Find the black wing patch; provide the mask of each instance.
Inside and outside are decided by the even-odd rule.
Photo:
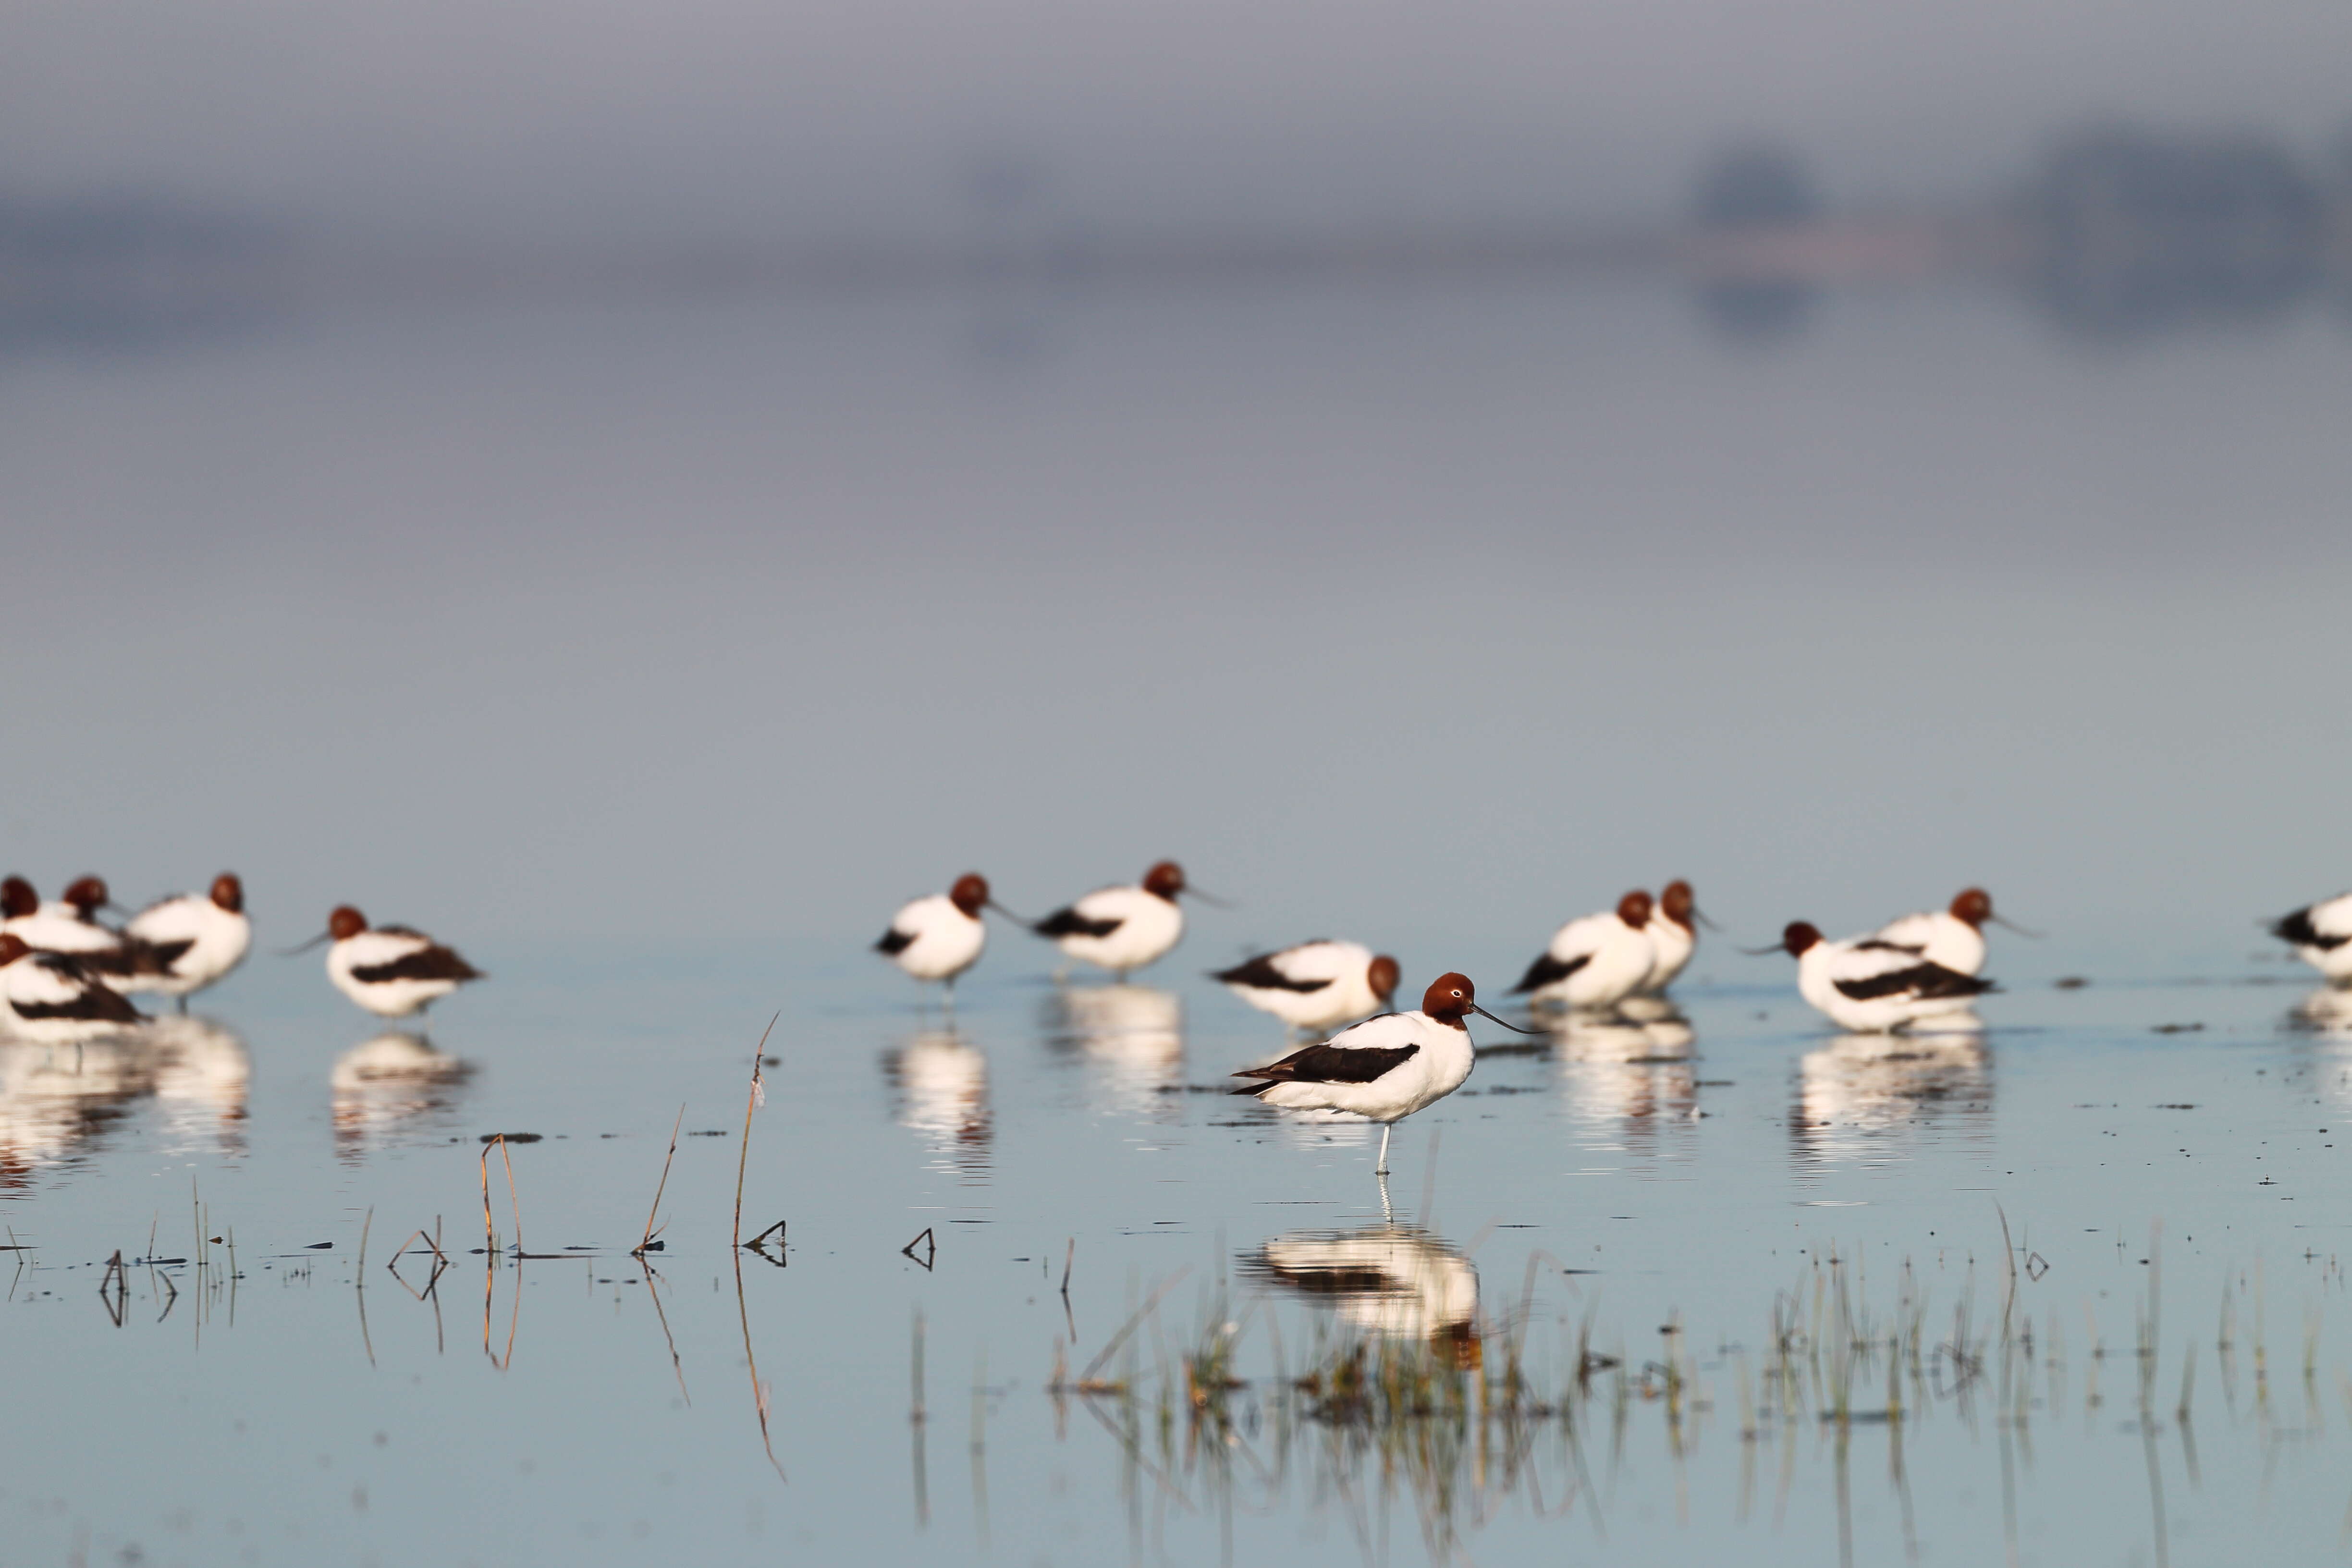
[[[1308,994],[1326,988],[1333,982],[1328,978],[1300,980],[1285,975],[1273,963],[1276,954],[1264,954],[1251,958],[1242,964],[1222,972],[1214,972],[1211,977],[1226,984],[1264,990],[1281,990]]]
[[[2296,946],[2305,946],[2330,952],[2352,940],[2352,935],[2332,935],[2319,931],[2312,922],[2310,908],[2306,907],[2280,919],[2271,926],[2271,934]]]
[[[1992,981],[1964,974],[1934,963],[1925,963],[1860,979],[1835,981],[1837,990],[1854,1000],[1867,1000],[1908,994],[1923,998],[1954,998],[1976,995],[1996,989]]]
[[[892,926],[874,944],[874,950],[884,954],[894,956],[904,951],[917,940],[915,935],[902,931]]]
[[[1853,948],[1857,951],[1879,951],[1901,952],[1915,955],[1922,954],[1926,951],[1925,944],[1900,943],[1877,938],[1871,938],[1853,942]]]
[[[1589,963],[1591,956],[1586,953],[1566,961],[1554,958],[1547,952],[1532,963],[1520,981],[1512,990],[1511,994],[1525,994],[1568,978]]]
[[[195,942],[192,937],[157,944],[128,938],[118,947],[79,955],[85,969],[110,977],[170,975],[178,961],[193,949]]]
[[[58,1003],[15,1002],[8,1004],[19,1018],[28,1021],[53,1019],[131,1024],[144,1022],[144,1016],[125,998],[89,974],[80,963],[70,961],[58,962],[60,955],[46,955],[42,966],[69,981],[80,983],[82,988],[70,999]]]
[[[1420,1051],[1418,1043],[1396,1047],[1338,1047],[1326,1043],[1308,1047],[1270,1065],[1236,1071],[1233,1076],[1269,1080],[1234,1090],[1237,1094],[1261,1094],[1281,1082],[1368,1083],[1377,1079]]]
[[[1031,929],[1037,934],[1050,938],[1059,938],[1070,936],[1108,937],[1124,923],[1123,916],[1097,921],[1078,914],[1075,907],[1066,907],[1034,923]]]
[[[367,984],[403,980],[466,982],[485,977],[452,950],[436,944],[381,964],[355,968],[351,972],[354,980]]]

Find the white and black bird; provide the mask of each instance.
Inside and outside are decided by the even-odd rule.
[[[1447,1351],[1459,1365],[1475,1364],[1477,1345],[1478,1276],[1470,1259],[1453,1245],[1419,1230],[1386,1225],[1358,1231],[1297,1233],[1269,1238],[1244,1267],[1247,1275],[1295,1291],[1309,1300],[1332,1309],[1357,1331],[1385,1338],[1425,1340]]]
[[[153,963],[124,977],[122,990],[152,991],[176,998],[184,1013],[188,995],[217,983],[242,963],[251,945],[251,922],[245,912],[242,883],[235,874],[225,872],[215,878],[205,894],[184,893],[163,900],[145,908],[125,923],[123,935],[149,950]]]
[[[1296,1030],[1328,1030],[1388,1007],[1402,973],[1396,960],[1355,942],[1319,939],[1254,957],[1212,975],[1253,1006],[1272,1015]]]
[[[1232,1076],[1265,1080],[1233,1091],[1286,1109],[1339,1111],[1381,1123],[1383,1131],[1376,1173],[1386,1175],[1389,1142],[1394,1123],[1457,1089],[1472,1073],[1475,1055],[1465,1020],[1472,1012],[1523,1034],[1475,1005],[1474,983],[1459,973],[1447,973],[1429,984],[1419,1010],[1376,1016],[1270,1064],[1240,1070]]]
[[[976,963],[985,948],[986,931],[981,911],[992,908],[1010,916],[1010,912],[993,900],[986,879],[976,872],[960,877],[948,892],[919,898],[901,906],[873,947],[918,982],[941,982],[947,1000],[951,1004],[955,979]]]
[[[0,1005],[5,1005],[6,1025],[16,1034],[29,1040],[53,1042],[78,1040],[146,1022],[142,1015],[79,956],[35,950],[15,932],[0,933]]]
[[[1695,954],[1697,937],[1696,922],[1706,920],[1696,906],[1694,889],[1686,880],[1678,879],[1669,882],[1659,893],[1652,916],[1643,927],[1653,945],[1653,962],[1648,973],[1633,994],[1643,996],[1661,996],[1685,968]]]
[[[1656,950],[1647,931],[1654,902],[1646,890],[1626,892],[1613,910],[1571,920],[1558,930],[1546,950],[1529,966],[1512,994],[1528,995],[1533,1004],[1555,1004],[1577,1010],[1605,1011],[1643,988],[1655,963]]]
[[[396,1017],[412,1015],[467,983],[486,978],[453,950],[415,931],[396,925],[371,929],[364,916],[354,907],[340,906],[330,914],[327,930],[290,952],[301,952],[324,942],[331,942],[325,965],[331,983],[358,1006],[379,1016]]]
[[[1175,946],[1184,931],[1184,915],[1176,900],[1187,891],[1210,902],[1217,901],[1188,887],[1182,868],[1171,860],[1152,865],[1139,885],[1108,887],[1093,891],[1030,925],[1033,931],[1055,942],[1065,954],[1110,971],[1122,981],[1129,973],[1154,963]]]
[[[1874,940],[1912,952],[1919,957],[1954,972],[1971,975],[1980,973],[1988,952],[1982,928],[1989,921],[2032,938],[2040,935],[1995,914],[1990,894],[1982,889],[1971,887],[1956,895],[1947,910],[1912,912],[1889,922],[1874,932]]]
[[[2333,984],[2352,984],[2352,893],[2347,893],[2295,910],[2270,923],[2270,933],[2291,945],[2298,957],[2316,969]]]
[[[1803,999],[1848,1032],[1873,1034],[1899,1030],[1930,1018],[1949,1017],[1965,1007],[1969,999],[1995,989],[1994,983],[1926,960],[1915,950],[1872,938],[1830,942],[1811,923],[1797,921],[1787,926],[1780,942],[1754,952],[1786,952],[1799,960],[1799,991]]]
[[[95,876],[81,877],[67,888],[61,899],[43,903],[25,879],[12,876],[0,883],[0,931],[16,935],[35,951],[68,953],[82,959],[87,969],[119,993],[142,988],[145,983],[160,978],[185,949],[177,943],[154,944],[108,926],[98,919],[99,911],[112,903],[106,881]]]

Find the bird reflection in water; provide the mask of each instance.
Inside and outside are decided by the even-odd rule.
[[[1852,1159],[1869,1166],[1902,1157],[1900,1136],[1907,1129],[1933,1129],[1943,1121],[1989,1137],[1992,1093],[1991,1059],[1981,1035],[1939,1033],[1922,1035],[1852,1034],[1840,1036],[1802,1058],[1791,1124],[1797,1161],[1801,1165]]]
[[[163,1110],[167,1153],[190,1152],[209,1146],[229,1154],[244,1152],[251,1071],[251,1056],[244,1039],[233,1029],[215,1020],[183,1014],[156,1018],[146,1032],[155,1049],[155,1089]]]
[[[2330,1101],[2339,1106],[2352,1106],[2352,988],[2322,985],[2304,996],[2286,1015],[2281,1026],[2288,1031],[2314,1037],[2310,1047],[2315,1080]]]
[[[126,1115],[134,1102],[155,1090],[156,1053],[143,1030],[121,1030],[71,1043],[51,1044],[0,1039],[0,1190],[25,1187],[38,1168],[72,1162],[80,1148]]]
[[[1041,1030],[1054,1051],[1083,1060],[1089,1068],[1090,1097],[1103,1109],[1171,1120],[1176,1114],[1171,1097],[1161,1091],[1181,1085],[1185,1066],[1181,1001],[1172,993],[1151,987],[1118,984],[1096,986],[1055,988],[1042,1003]]]
[[[458,1089],[473,1071],[471,1065],[433,1047],[423,1036],[404,1031],[388,1031],[350,1049],[336,1060],[331,1077],[334,1137],[339,1156],[348,1163],[394,1141],[391,1135],[404,1124],[452,1108],[457,1100]]]
[[[1361,1337],[1424,1342],[1457,1369],[1477,1365],[1480,1356],[1478,1278],[1474,1265],[1459,1249],[1439,1237],[1411,1227],[1383,1225],[1353,1231],[1299,1233],[1271,1238],[1241,1260],[1244,1277],[1288,1289],[1334,1311],[1343,1326]]]
[[[929,1168],[955,1175],[966,1185],[985,1184],[990,1168],[992,1123],[988,1097],[988,1067],[986,1056],[950,1028],[919,1031],[883,1058],[885,1070],[897,1092],[898,1122],[924,1137],[933,1159]]]
[[[1559,1088],[1572,1115],[1583,1121],[1619,1124],[1626,1134],[1654,1133],[1663,1124],[1693,1122],[1697,1110],[1694,1031],[1686,1020],[1672,1008],[1639,1023],[1626,1016],[1564,1016],[1552,1022],[1552,1049]]]

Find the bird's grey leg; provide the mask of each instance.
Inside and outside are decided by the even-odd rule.
[[[1383,1173],[1377,1176],[1383,1209],[1384,1223],[1393,1225],[1393,1211],[1389,1194],[1386,1177]]]
[[[951,1025],[954,1015],[954,994],[955,976],[950,975],[943,980],[942,994],[942,1007],[943,1018]]]
[[[1384,1176],[1389,1173],[1388,1157],[1390,1139],[1392,1131],[1393,1123],[1384,1123],[1379,1159],[1376,1167],[1376,1175]],[[1385,1184],[1383,1184],[1383,1194],[1385,1199]]]

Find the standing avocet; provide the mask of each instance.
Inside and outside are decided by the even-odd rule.
[[[1232,1076],[1266,1080],[1232,1091],[1285,1109],[1337,1110],[1377,1121],[1384,1128],[1375,1174],[1387,1174],[1389,1141],[1395,1122],[1456,1090],[1474,1070],[1475,1050],[1465,1021],[1472,1012],[1521,1034],[1475,1004],[1473,982],[1459,973],[1447,973],[1429,984],[1419,1010],[1374,1017],[1268,1065],[1242,1069]]]
[[[955,979],[980,959],[987,935],[981,913],[987,907],[1010,915],[992,899],[987,880],[976,872],[960,877],[947,893],[919,898],[900,907],[874,947],[918,982],[942,982],[945,1001],[951,1006]]]
[[[1183,935],[1184,917],[1176,899],[1188,890],[1183,870],[1173,861],[1160,861],[1150,868],[1139,886],[1112,886],[1093,891],[1031,925],[1034,933],[1054,940],[1065,954],[1110,971],[1122,982],[1129,972],[1147,966],[1170,952]],[[1193,897],[1208,898],[1192,889]]]
[[[16,935],[33,951],[82,954],[110,952],[123,946],[121,934],[100,922],[96,913],[110,901],[105,881],[96,877],[81,877],[68,887],[62,899],[43,902],[24,878],[12,876],[0,882],[0,931]]]
[[[1972,975],[1980,973],[1988,952],[1982,927],[1989,921],[2027,936],[2039,936],[1996,914],[1989,893],[1973,886],[1957,894],[1946,910],[1912,912],[1887,923],[1875,933],[1875,941],[1908,950],[1927,961],[1959,973]]]
[[[326,966],[331,982],[357,1005],[379,1016],[396,1017],[412,1015],[466,983],[486,977],[453,950],[414,930],[395,925],[371,929],[364,916],[354,907],[341,906],[331,911],[326,931],[291,952],[300,952],[323,942],[331,942]]]
[[[215,879],[206,895],[182,894],[151,904],[124,925],[125,935],[151,948],[158,963],[152,970],[127,976],[121,988],[130,991],[152,990],[177,999],[180,1011],[185,1012],[187,996],[219,981],[241,964],[250,948],[251,924],[245,912],[242,883],[235,874],[225,872]]]
[[[1319,939],[1251,958],[1236,966],[1212,974],[1248,1004],[1282,1020],[1294,1030],[1326,1030],[1361,1018],[1389,1006],[1401,973],[1395,958],[1375,954],[1360,943]]]
[[[1570,920],[1558,931],[1546,950],[1530,965],[1512,994],[1528,995],[1534,1004],[1554,1003],[1580,1011],[1606,1011],[1634,993],[1648,980],[1655,960],[1655,948],[1646,930],[1654,904],[1648,892],[1637,889],[1624,894],[1614,910]]]
[[[2291,944],[2299,958],[2320,971],[2325,978],[2334,984],[2352,984],[2352,893],[2347,893],[2296,910],[2270,924],[2271,934]]]
[[[16,1034],[28,1040],[56,1042],[80,1039],[145,1021],[144,1016],[76,955],[34,950],[15,932],[0,933],[0,1008],[5,1008],[6,1025]]]
[[[1950,1017],[1974,996],[1996,989],[1992,982],[1958,972],[1921,957],[1916,952],[1874,938],[1830,942],[1811,923],[1800,921],[1787,925],[1781,942],[1754,952],[1786,952],[1799,960],[1799,988],[1802,998],[1847,1031],[1864,1034],[1894,1032],[1927,1018]]]
[[[1652,942],[1654,954],[1651,969],[1634,994],[1645,996],[1661,996],[1685,968],[1696,952],[1696,921],[1706,920],[1696,906],[1694,890],[1686,880],[1675,879],[1662,889],[1650,920],[1643,927]]]

